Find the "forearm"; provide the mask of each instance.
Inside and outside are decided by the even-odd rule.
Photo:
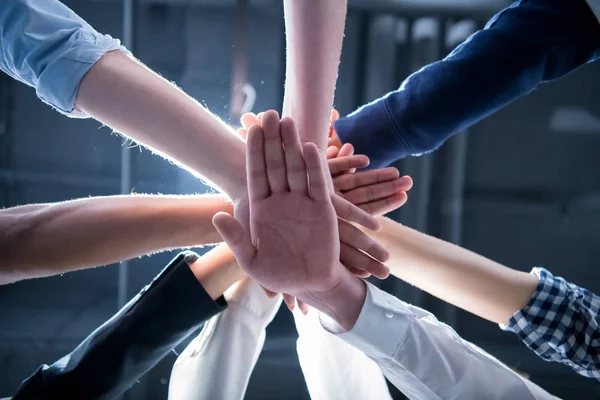
[[[351,330],[358,318],[363,307],[367,293],[366,285],[363,280],[353,276],[350,272],[346,271],[341,280],[335,287],[326,292],[313,292],[298,296],[299,299],[320,311],[335,321],[346,330]]]
[[[252,372],[263,347],[267,327],[274,317],[281,304],[281,295],[274,299],[268,298],[260,285],[248,279],[243,279],[225,292],[224,296],[228,303],[228,309],[208,321],[202,331],[179,356],[174,365],[169,384],[169,398],[173,400],[232,400],[243,399]]]
[[[233,254],[228,246],[222,243],[201,257],[201,263],[198,262],[191,265],[191,270],[206,291],[212,299],[216,299],[222,295],[230,287],[235,283],[246,276],[239,266]]]
[[[535,276],[511,269],[465,249],[404,226],[386,218],[380,218],[382,225],[382,231],[371,233],[390,253],[391,257],[387,263],[393,275],[449,303],[481,317],[497,323],[506,324],[511,316],[527,304],[536,287],[538,280]]]
[[[362,311],[353,331],[339,333],[339,337],[362,351],[377,362],[382,371],[391,383],[410,399],[474,400],[479,399],[494,400],[509,399],[532,400],[556,400],[554,397],[508,368],[481,349],[464,340],[450,327],[438,321],[435,316],[422,309],[409,305],[369,284],[369,292]],[[333,325],[328,329],[336,329]]]
[[[0,68],[16,79],[36,88],[38,96],[64,114],[76,117],[91,116],[136,141],[151,148],[192,171],[209,179],[235,200],[245,187],[244,162],[244,145],[225,124],[177,88],[125,54],[120,42],[107,35],[101,35],[60,1],[11,0],[0,9],[0,25],[7,28],[0,31]]]
[[[199,258],[193,253],[187,252],[179,255],[148,285],[116,314],[92,333],[73,351],[50,366],[45,365],[41,367],[21,385],[14,399],[114,399],[130,388],[138,379],[151,369],[185,338],[201,327],[204,322],[225,308],[227,303],[212,300],[198,283],[190,269],[209,267],[206,256]]]
[[[283,114],[294,119],[297,125],[302,142],[313,142],[325,153],[335,87],[340,59],[346,14],[346,0],[321,0],[317,2],[309,1],[284,0],[286,35],[287,57],[286,68],[286,85]]]
[[[337,121],[334,126],[342,142],[353,143],[358,154],[364,154],[371,159],[370,168],[384,167],[401,158],[434,150],[452,135],[463,130],[537,88],[543,82],[558,79],[600,55],[600,25],[583,0],[532,0],[517,2],[494,17],[485,28],[475,33],[444,59],[427,66],[408,77],[399,89],[362,107],[354,113]]]
[[[196,174],[209,180],[235,200],[246,193],[245,174],[245,145],[228,126],[178,88],[144,66],[119,52],[110,52],[100,59],[91,69],[82,81],[75,103],[76,108],[88,114],[101,122],[172,160]]]
[[[293,313],[298,334],[297,347],[298,358],[306,383],[310,397],[314,400],[341,399],[349,400],[376,399],[381,400],[392,399],[384,377],[378,365],[360,350],[352,346],[322,328],[319,313],[311,309],[306,316],[296,308]]]
[[[118,50],[126,51],[117,39],[99,33],[65,5],[57,0],[10,0],[2,2],[0,9],[0,69],[15,79],[35,88],[38,97],[62,113],[71,117],[87,117],[73,109],[73,104],[81,79],[89,70],[107,51]]]
[[[232,205],[225,197],[208,195],[200,196],[155,196],[135,195],[89,198],[52,204],[18,207],[0,212],[0,224],[4,233],[1,238],[2,274],[2,284],[23,279],[58,274],[74,270],[104,265],[163,250],[215,243],[222,241],[211,223],[213,215],[219,211],[232,212]]]

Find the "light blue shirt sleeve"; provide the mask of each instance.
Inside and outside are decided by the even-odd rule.
[[[99,33],[65,5],[56,0],[2,0],[0,7],[0,69],[12,77],[36,89],[37,96],[43,101],[69,117],[86,118],[86,114],[74,109],[74,104],[81,80],[91,67],[108,51],[120,50],[129,55],[118,39]]]

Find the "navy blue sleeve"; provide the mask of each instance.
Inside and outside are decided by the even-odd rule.
[[[335,128],[341,140],[353,144],[357,154],[364,154],[371,158],[370,168],[382,167],[406,156],[422,154],[436,149],[451,136],[532,91],[542,83],[560,78],[584,64],[597,59],[600,55],[600,25],[584,0],[522,0],[514,3],[491,19],[485,28],[475,33],[444,59],[424,67],[407,78],[400,88],[336,121]]]
[[[21,385],[13,400],[33,399],[37,400],[56,399],[114,399],[130,388],[139,378],[153,367],[184,339],[200,327],[203,323],[226,307],[224,299],[214,302],[200,284],[188,266],[198,256],[188,252],[179,255],[145,288],[115,315],[92,333],[72,352],[49,366],[43,365]]]

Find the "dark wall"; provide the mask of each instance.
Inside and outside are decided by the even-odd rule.
[[[595,264],[600,254],[600,168],[600,134],[555,133],[550,130],[550,117],[558,106],[582,106],[599,116],[600,65],[589,65],[557,83],[545,87],[475,126],[469,133],[464,212],[463,246],[522,271],[540,264],[570,280],[600,293],[600,277]],[[120,150],[123,140],[92,120],[72,120],[62,116],[40,102],[31,88],[5,79],[0,82],[0,90],[10,93],[8,130],[1,136],[0,195],[1,206],[64,200],[87,196],[119,193]],[[110,266],[0,287],[0,397],[12,394],[21,380],[43,363],[51,363],[70,350],[117,310],[117,266]],[[138,10],[136,56],[228,121],[234,34],[232,28],[234,17],[233,9],[145,5]],[[335,104],[343,113],[395,86],[394,70],[409,71],[408,67],[397,59],[410,61],[405,47],[390,45],[402,54],[388,54],[391,69],[385,61],[389,48],[378,38],[397,23],[383,20],[376,28],[366,23],[366,17],[350,12]],[[559,397],[588,400],[598,385],[573,373],[569,368],[542,362],[511,335],[486,322],[465,313],[457,313],[454,326],[462,335],[511,365],[531,375],[532,379]],[[249,79],[258,92],[254,111],[280,107],[282,91],[283,45],[283,21],[280,7],[249,9]],[[270,329],[264,351],[249,386],[248,399],[308,399],[295,354],[295,332],[290,315],[282,311]],[[143,149],[133,155],[133,188],[140,193],[201,193],[207,188],[185,172]],[[120,38],[122,12],[119,2],[66,2],[100,31]],[[176,357],[173,353],[129,392],[128,399],[164,399],[172,364]],[[161,254],[131,261],[129,292],[131,297],[159,271],[174,254]],[[368,68],[368,57],[375,58],[387,72],[378,74]],[[435,234],[437,198],[433,189],[431,231]],[[445,321],[444,309],[435,303],[427,303],[440,318]],[[375,28],[375,40],[364,37]],[[402,299],[403,291],[394,293]]]

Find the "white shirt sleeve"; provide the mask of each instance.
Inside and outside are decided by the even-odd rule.
[[[273,319],[281,303],[281,296],[270,300],[259,285],[249,280],[238,283],[244,286],[225,293],[228,303],[228,308],[207,322],[202,331],[187,347],[180,355],[174,364],[169,385],[169,400],[239,400],[243,399],[253,369],[263,347],[266,334],[266,328]]]
[[[367,283],[368,289],[364,306],[354,327],[347,332],[332,320],[321,314],[321,322],[324,327],[349,344],[361,350],[378,364],[388,379],[411,400],[476,400],[480,399],[493,400],[548,400],[556,398],[539,387],[511,370],[496,359],[478,347],[464,340],[450,327],[440,322],[431,314],[419,308],[411,306]]]
[[[392,399],[382,372],[378,365],[361,351],[353,347],[339,338],[324,330],[319,321],[319,314],[317,310],[311,308],[308,314],[304,315],[296,308],[294,312],[295,321],[299,337],[297,343],[297,350],[300,363],[310,396],[311,400],[388,400]]]

